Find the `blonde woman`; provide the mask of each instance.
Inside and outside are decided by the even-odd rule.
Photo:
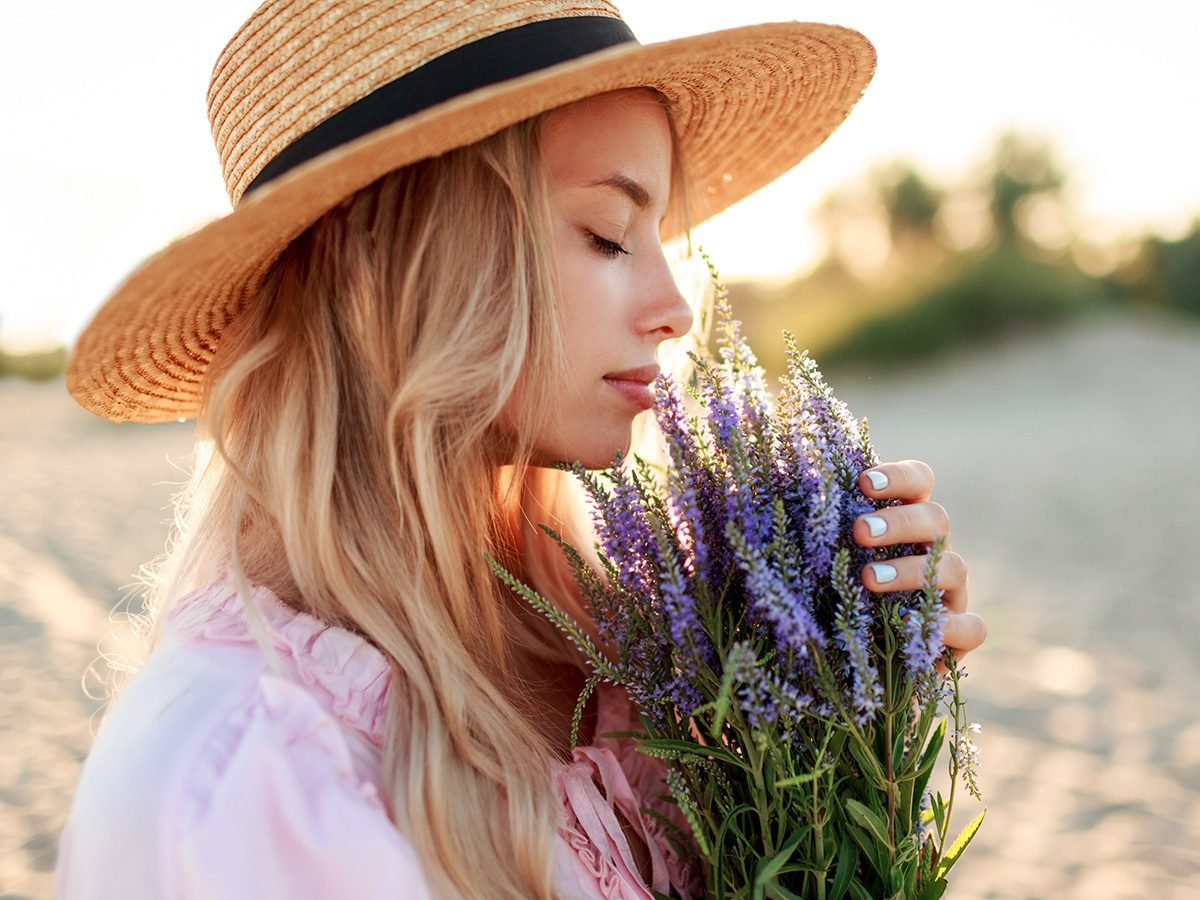
[[[695,897],[701,883],[643,806],[671,817],[656,762],[599,733],[631,727],[637,714],[621,690],[602,687],[585,712],[580,747],[569,746],[569,719],[586,671],[574,649],[495,582],[483,560],[493,554],[586,622],[554,547],[536,537],[536,522],[554,521],[586,545],[578,498],[548,464],[571,459],[598,468],[629,448],[663,345],[688,337],[694,314],[676,286],[661,243],[782,173],[818,144],[847,114],[873,71],[873,50],[859,34],[828,25],[770,24],[642,47],[606,1],[467,3],[277,0],[256,11],[218,58],[208,99],[214,134],[235,211],[152,256],[99,311],[73,355],[68,386],[81,405],[106,418],[147,422],[196,416],[202,453],[174,543],[148,599],[152,652],[112,706],[86,763],[59,852],[61,897],[293,897],[650,898],[653,892]],[[922,542],[949,530],[927,466],[910,460],[863,473],[864,491],[909,502],[889,510],[889,532],[863,543]],[[941,577],[950,614],[946,642],[964,652],[983,640],[982,622],[966,612],[966,568],[949,553]],[[889,591],[917,584],[922,559],[899,560]]]

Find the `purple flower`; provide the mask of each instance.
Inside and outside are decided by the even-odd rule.
[[[597,509],[596,524],[603,552],[616,567],[620,584],[630,592],[645,597],[654,596],[658,590],[655,573],[658,552],[657,543],[643,503],[634,483],[614,467],[610,472],[614,485],[609,501]]]
[[[655,400],[655,414],[659,428],[674,456],[678,456],[677,465],[690,469],[700,466],[700,453],[684,405],[683,398],[675,381],[667,376],[661,374],[653,384]]]
[[[868,593],[862,585],[851,578],[849,564],[850,552],[845,547],[838,552],[833,567],[833,583],[839,598],[835,619],[836,643],[845,655],[848,666],[846,675],[851,687],[850,704],[860,725],[870,721],[882,705],[883,695],[877,669],[871,657],[871,618],[868,605]]]
[[[908,607],[904,619],[904,642],[902,654],[909,672],[926,694],[935,689],[935,666],[942,653],[942,627],[944,611],[942,602],[944,590],[936,587],[937,570],[944,548],[944,539],[938,538],[931,546],[925,562],[922,590],[916,593],[914,603]]]
[[[673,704],[685,715],[690,716],[693,710],[702,705],[705,701],[690,673],[680,672],[668,682],[667,691]]]
[[[787,583],[760,553],[754,552],[738,535],[732,534],[731,539],[738,551],[739,562],[745,574],[745,588],[751,610],[763,621],[770,625],[780,648],[791,651],[798,656],[807,656],[811,646],[821,647],[826,639],[812,612],[811,597],[804,583]]]
[[[902,655],[907,668],[911,675],[919,681],[925,680],[932,675],[942,651],[942,625],[940,603],[936,605],[922,602],[909,610],[904,618],[904,635],[905,639],[902,649]]]
[[[763,487],[755,477],[744,454],[738,451],[731,460],[730,480],[726,485],[726,513],[727,529],[735,528],[747,546],[745,555],[765,553],[772,537],[772,504]]]
[[[672,379],[661,376],[654,382],[657,421],[666,441],[672,465],[669,477],[668,506],[672,513],[679,544],[687,552],[690,574],[694,577],[707,577],[709,563],[705,520],[713,517],[702,505],[702,495],[712,494],[714,485],[710,474],[704,466],[685,414],[682,397]]]
[[[812,503],[805,521],[806,528],[803,537],[805,551],[811,573],[817,578],[829,577],[833,560],[834,549],[843,533],[840,528],[842,491],[828,473],[821,481],[819,490],[812,495]]]
[[[730,386],[710,367],[703,365],[698,369],[701,376],[701,395],[705,402],[707,413],[707,421],[719,447],[728,448],[732,443],[740,423],[738,404]]]
[[[795,684],[782,678],[776,673],[765,673],[756,679],[743,684],[737,695],[744,715],[752,728],[762,728],[777,721],[786,716],[792,725],[813,705],[813,695],[804,692]]]
[[[702,626],[693,597],[689,593],[687,581],[676,560],[671,558],[669,548],[662,547],[663,562],[660,570],[663,613],[671,640],[676,647],[685,649],[690,655],[695,656],[702,645],[704,636]]]

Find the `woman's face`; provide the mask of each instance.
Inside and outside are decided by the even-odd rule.
[[[692,311],[676,287],[660,242],[660,225],[666,212],[671,179],[672,149],[667,113],[649,92],[632,90],[598,95],[551,112],[543,122],[541,153],[549,184],[553,244],[566,354],[566,369],[552,386],[552,402],[535,437],[536,462],[579,461],[589,468],[602,468],[629,448],[633,418],[651,406],[650,383],[657,373],[657,348],[662,341],[683,336],[691,329]]]

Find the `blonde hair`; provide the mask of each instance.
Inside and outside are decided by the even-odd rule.
[[[539,724],[515,651],[556,663],[584,664],[571,644],[502,589],[485,564],[486,553],[500,559],[587,623],[551,541],[534,539],[530,521],[552,521],[572,535],[578,499],[556,471],[532,468],[528,439],[564,361],[549,240],[549,207],[538,155],[539,116],[468,147],[395,171],[344,201],[291,244],[270,272],[255,303],[229,324],[208,377],[200,428],[213,445],[211,460],[199,464],[185,523],[151,597],[158,620],[172,600],[227,564],[250,607],[249,583],[264,585],[296,609],[364,635],[388,657],[392,669],[383,763],[389,815],[418,851],[435,892],[449,896],[552,899],[552,851],[561,810],[546,773],[557,752]],[[524,418],[499,428],[507,401],[518,391]],[[686,220],[685,194],[673,186],[673,214]]]

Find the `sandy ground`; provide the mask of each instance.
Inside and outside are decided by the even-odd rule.
[[[1200,328],[1109,320],[972,353],[902,375],[833,382],[855,413],[868,416],[883,459],[923,458],[939,476],[934,496],[952,515],[952,542],[969,562],[971,606],[986,615],[991,631],[988,644],[968,659],[970,715],[983,724],[981,777],[989,818],[956,872],[949,896],[956,898],[1200,898],[1200,657],[1194,646],[1200,630],[1200,517]],[[108,616],[141,563],[162,551],[170,500],[190,451],[189,426],[115,426],[92,419],[67,400],[60,384],[0,383],[0,690],[0,899],[51,896],[56,843],[100,703],[85,694],[84,676],[109,625]]]

